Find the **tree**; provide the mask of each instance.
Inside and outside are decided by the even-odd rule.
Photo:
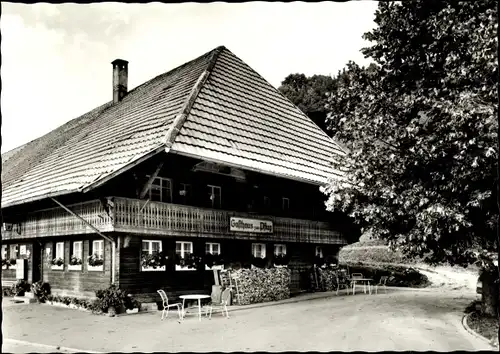
[[[331,76],[321,75],[314,75],[308,78],[303,74],[289,74],[284,80],[278,90],[300,109],[320,127],[324,131],[328,133],[326,123],[328,97],[335,92],[336,88],[335,80]]]
[[[335,167],[346,172],[342,181],[333,180],[323,190],[328,196],[327,209],[347,212],[363,229],[387,241],[393,247],[412,257],[420,257],[430,263],[447,262],[464,266],[480,260],[488,284],[483,285],[483,313],[498,317],[498,270],[487,251],[499,250],[497,200],[498,120],[497,4],[492,0],[472,2],[438,1],[380,2],[375,15],[376,28],[363,36],[372,43],[361,51],[365,56],[374,60],[376,64],[368,70],[350,61],[337,84],[336,94],[329,97],[327,118],[335,138],[344,143],[349,150],[345,157],[334,162]]]

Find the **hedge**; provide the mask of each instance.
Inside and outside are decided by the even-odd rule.
[[[380,264],[363,264],[361,263],[355,264],[350,263],[349,266],[350,273],[362,273],[364,277],[372,278],[376,284],[380,280],[381,276],[389,276],[386,284],[387,286],[410,287],[414,287],[418,288],[430,286],[431,284],[428,277],[412,267],[408,267],[396,265]]]
[[[393,251],[387,246],[380,243],[382,241],[375,241],[359,242],[342,248],[339,252],[339,263],[363,262],[378,263],[376,262],[389,263],[402,263],[409,264],[413,263],[412,261],[407,259],[400,251]]]
[[[290,297],[290,289],[291,273],[289,269],[285,267],[281,268],[268,268],[240,269],[235,271],[231,274],[238,282],[238,289],[240,296],[239,303],[243,305],[272,301],[282,300]]]

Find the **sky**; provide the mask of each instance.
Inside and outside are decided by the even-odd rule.
[[[362,39],[362,35],[374,28],[374,15],[377,5],[376,1],[350,1],[352,2],[288,3],[255,2],[243,3],[186,3],[170,4],[160,3],[138,4],[110,3],[80,4],[18,4],[2,2],[2,14],[0,23],[2,64],[1,69],[2,153],[35,139],[71,120],[112,99],[112,60],[119,58],[129,61],[128,90],[222,45],[231,51],[277,88],[286,76],[292,73],[335,75],[350,59],[361,65],[369,64],[359,50],[370,44]]]

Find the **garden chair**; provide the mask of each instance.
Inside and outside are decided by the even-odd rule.
[[[363,278],[363,274],[361,273],[352,273],[351,280],[352,286],[352,290],[353,296],[355,293],[356,283],[357,283],[356,279],[361,279]],[[364,284],[364,288],[363,289],[365,294],[366,292],[366,284]]]
[[[387,292],[387,288],[386,283],[389,277],[387,276],[381,276],[381,277],[378,284],[375,285],[375,290],[377,295],[378,293],[378,287],[380,286],[384,288],[386,294]]]
[[[348,296],[349,294],[349,290],[350,286],[346,281],[344,277],[339,277],[338,273],[336,273],[336,278],[337,284],[336,295],[340,294],[339,293],[339,289],[342,287],[346,289],[347,291]]]
[[[213,300],[217,300],[212,298],[212,302],[206,306],[206,317],[207,315],[211,319],[212,312],[213,308],[219,308],[221,309],[221,313],[224,317],[224,312],[225,310],[225,315],[228,319],[229,318],[228,309],[227,311],[227,306],[230,300],[231,289],[230,288],[226,288],[222,293],[219,302]]]
[[[163,304],[163,309],[162,313],[161,320],[168,317],[168,313],[170,308],[173,307],[177,307],[178,314],[179,316],[179,320],[182,320],[181,310],[182,306],[181,303],[177,303],[169,304],[167,295],[166,294],[164,290],[158,290],[156,291],[160,294]]]

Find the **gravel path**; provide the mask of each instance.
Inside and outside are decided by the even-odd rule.
[[[238,311],[231,313],[228,320],[215,313],[210,321],[205,318],[200,322],[194,317],[188,317],[181,325],[172,317],[162,322],[159,313],[134,315],[115,318],[96,316],[80,311],[37,304],[4,306],[3,337],[37,343],[105,352],[116,351],[120,352],[181,351],[201,352],[214,351],[355,351],[414,350],[418,351],[487,350],[491,348],[467,333],[461,324],[462,311],[475,295],[458,291],[403,291],[389,290],[388,294],[369,295],[361,294],[339,296]],[[18,352],[14,346],[4,343],[3,351]]]

